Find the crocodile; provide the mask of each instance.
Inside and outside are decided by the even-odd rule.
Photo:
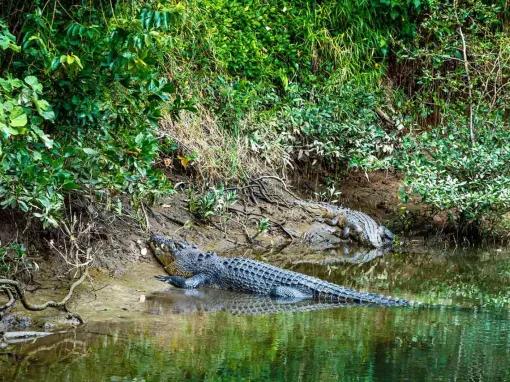
[[[281,268],[262,262],[246,258],[236,257],[228,258],[220,256],[213,252],[203,252],[196,246],[183,241],[176,241],[161,235],[151,235],[149,245],[156,256],[161,258],[163,253],[174,259],[175,266],[180,271],[192,275],[188,278],[177,276],[156,276],[157,279],[179,288],[193,289],[203,286],[215,286],[223,289],[269,296],[288,300],[311,299],[323,302],[339,302],[348,303],[375,304],[389,306],[405,306],[410,304],[408,301],[373,293],[362,292],[332,283],[310,276]]]
[[[322,210],[321,217],[318,221],[322,221],[327,224],[341,229],[341,237],[344,239],[352,238],[356,240],[361,244],[369,245],[376,248],[388,246],[392,244],[394,237],[393,233],[386,227],[377,223],[373,218],[363,212],[327,203],[319,202],[296,201],[296,204],[306,208],[317,209]]]

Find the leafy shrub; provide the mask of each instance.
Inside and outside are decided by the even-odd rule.
[[[402,148],[402,157],[396,160],[397,167],[403,169],[405,174],[405,199],[413,194],[435,209],[450,211],[460,226],[473,225],[477,226],[484,218],[498,216],[510,210],[510,137],[508,121],[508,105],[510,94],[505,85],[510,71],[510,51],[508,47],[508,36],[505,30],[508,16],[503,2],[474,1],[447,3],[435,1],[430,1],[430,12],[419,25],[419,32],[412,43],[402,43],[398,53],[400,61],[411,69],[403,84],[410,97],[402,109],[412,117],[411,129],[415,131],[407,137]]]
[[[201,195],[195,193],[191,191],[189,194],[188,205],[189,211],[200,220],[209,220],[212,216],[222,215],[237,201],[237,195],[235,191],[230,191],[226,190],[222,187],[219,188],[213,188]]]
[[[324,95],[312,100],[307,100],[301,93],[293,94],[291,102],[283,107],[277,118],[279,122],[277,128],[281,131],[290,132],[298,156],[304,155],[313,158],[331,163],[341,163],[351,168],[359,168],[371,170],[389,167],[391,155],[394,149],[395,132],[390,133],[385,130],[378,117],[375,110],[382,102],[382,96],[369,87],[348,83],[334,93]]]
[[[26,257],[26,249],[23,244],[17,243],[12,243],[5,245],[0,245],[0,277],[4,277],[12,274],[17,272],[22,267],[25,269],[29,269],[31,266]]]
[[[36,7],[27,15],[21,34],[21,47],[15,45],[13,36],[7,31],[4,22],[0,36],[1,46],[16,51],[6,77],[1,79],[2,125],[2,166],[0,170],[2,206],[17,207],[38,217],[47,225],[58,225],[65,192],[90,192],[100,197],[111,197],[121,192],[127,192],[135,198],[150,198],[170,190],[167,179],[152,167],[158,154],[157,124],[165,106],[170,105],[174,87],[163,75],[164,46],[169,42],[164,32],[169,24],[167,12],[153,11],[136,3],[119,2],[115,9],[105,6],[72,6],[68,9],[57,2],[50,12]],[[43,85],[46,90],[42,99]]]
[[[477,142],[473,145],[469,138],[469,131],[454,125],[442,131],[438,129],[407,139],[404,146],[409,155],[402,162],[402,166],[407,176],[405,182],[408,193],[419,195],[424,202],[439,210],[453,210],[464,222],[475,221],[494,212],[501,213],[510,209],[510,131],[502,128],[496,129],[490,126],[478,130]]]

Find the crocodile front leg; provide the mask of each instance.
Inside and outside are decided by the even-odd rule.
[[[187,279],[179,276],[154,276],[159,280],[170,284],[178,288],[191,289],[198,288],[205,285],[210,284],[210,280],[208,276],[204,274],[197,274]]]

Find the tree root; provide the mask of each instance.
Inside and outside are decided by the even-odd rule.
[[[258,205],[257,198],[268,203],[282,205],[286,207],[290,207],[289,203],[280,195],[269,191],[265,180],[270,179],[278,181],[282,185],[282,189],[293,198],[296,200],[300,200],[300,198],[290,191],[284,180],[277,176],[272,175],[262,176],[251,180],[246,186],[232,187],[225,189],[228,190],[234,190],[242,193],[251,200],[253,204]]]
[[[16,301],[16,300],[12,292],[9,288],[3,287],[0,290],[6,294],[8,296],[9,300],[8,302],[1,306],[0,307],[0,313],[3,312],[10,310],[14,305]]]
[[[283,225],[284,224],[275,221],[271,219],[268,219],[271,223],[278,227],[282,232],[290,238],[290,241],[294,241],[295,236],[290,233]],[[266,218],[267,218],[265,215],[252,212],[247,212],[233,208],[228,208],[229,211],[235,213],[241,214],[247,216],[251,216],[249,215],[256,216]]]
[[[31,303],[27,300],[24,292],[19,282],[11,279],[0,279],[0,287],[4,293],[6,293],[10,300],[7,303],[0,307],[0,314],[13,306],[15,301],[20,301],[24,308],[30,311],[40,311],[49,308],[54,308],[65,312],[69,312],[66,306],[67,303],[71,298],[76,287],[80,285],[85,280],[88,275],[87,269],[85,269],[80,278],[73,282],[66,296],[62,300],[58,302],[50,300],[42,304],[35,304]],[[72,314],[72,316],[78,319],[82,323],[84,322],[78,314]]]

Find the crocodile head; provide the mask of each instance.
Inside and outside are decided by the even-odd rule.
[[[157,258],[162,262],[162,258],[165,258],[165,263],[172,261],[174,262],[176,268],[180,271],[194,274],[204,272],[211,268],[211,263],[218,257],[214,253],[204,252],[198,249],[197,246],[190,244],[185,241],[174,240],[158,234],[153,234],[149,241],[149,245]]]

